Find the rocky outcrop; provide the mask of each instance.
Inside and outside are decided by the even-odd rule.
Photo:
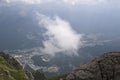
[[[26,74],[29,80],[34,80],[34,77],[32,73],[28,71],[26,71]]]
[[[33,80],[33,78],[32,78],[30,73],[26,73],[23,69],[23,68],[16,59],[9,55],[10,54],[5,54],[4,52],[0,52],[0,80]]]
[[[34,75],[34,80],[47,80],[44,74],[39,71],[36,71],[32,72],[33,77]]]
[[[66,80],[120,80],[120,52],[109,52],[111,53],[107,53],[102,56],[97,58],[86,64],[81,65],[81,66],[76,69],[66,77]]]
[[[25,71],[20,63],[13,57],[8,54],[4,53],[5,52],[0,52],[0,80],[46,80],[46,79],[45,75],[38,71],[34,71],[30,72],[29,71]]]
[[[20,65],[20,63],[13,57],[8,54],[4,53],[5,52],[0,52],[0,56],[4,58],[10,65],[14,66],[14,68],[19,69],[23,69],[22,65]]]

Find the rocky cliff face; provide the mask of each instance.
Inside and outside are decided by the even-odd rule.
[[[76,69],[71,73],[67,76],[65,80],[120,80],[120,52],[109,52],[111,53],[107,53],[102,56],[97,58],[86,64],[81,65],[81,66]]]
[[[0,52],[0,56],[4,58],[7,62],[15,68],[18,69],[23,69],[22,65],[20,65],[20,63],[13,57],[8,54],[3,53],[5,52]]]
[[[0,80],[33,80],[33,78],[31,74],[30,76],[30,72],[28,72],[24,71],[22,66],[21,66],[17,60],[9,55],[2,52],[0,52]]]
[[[23,68],[21,64],[13,57],[8,54],[4,53],[5,52],[0,52],[0,80],[46,80],[46,79],[45,75],[38,71],[35,71],[31,72],[23,70]]]
[[[120,52],[109,52],[111,53],[107,53],[87,63],[82,65],[76,69],[65,78],[66,75],[61,77],[50,79],[51,80],[60,80],[58,79],[63,80],[120,80]],[[41,72],[32,72],[34,73],[24,71],[22,67],[17,60],[9,55],[2,52],[0,52],[0,80],[50,80],[45,78],[44,74],[39,73]],[[62,79],[63,78],[65,79]]]

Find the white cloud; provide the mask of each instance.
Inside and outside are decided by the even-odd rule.
[[[12,4],[16,3],[20,3],[31,4],[35,4],[48,3],[46,4],[50,3],[54,4],[61,3],[63,5],[69,5],[67,4],[74,5],[82,5],[80,4],[87,5],[91,5],[102,4],[100,3],[104,4],[108,3],[106,4],[119,4],[120,2],[119,0],[1,0],[0,2],[5,3],[9,4],[7,3],[14,3]]]
[[[45,41],[43,41],[44,48],[41,48],[41,51],[44,53],[54,55],[56,53],[60,52],[64,52],[68,55],[75,54],[77,54],[77,50],[82,46],[82,40],[81,42],[82,35],[77,33],[71,26],[69,23],[69,22],[66,21],[57,16],[52,19],[49,17],[42,15],[38,13],[37,14],[38,19],[39,17],[39,21],[40,27],[46,30],[44,34],[43,35],[45,39]]]
[[[98,0],[63,0],[64,2],[72,5],[81,4],[94,4],[98,3]]]
[[[21,3],[34,4],[39,4],[43,1],[41,0],[1,0],[2,2],[7,3],[14,3],[18,2]]]
[[[102,7],[104,5],[119,5],[120,4],[120,0],[62,0],[64,3],[74,5],[101,5],[102,3]]]
[[[39,4],[43,1],[41,0],[20,0],[20,1],[31,4]]]

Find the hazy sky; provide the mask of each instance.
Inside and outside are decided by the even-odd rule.
[[[117,5],[115,4],[119,5],[120,1],[118,0],[0,0],[1,3],[4,4],[8,4],[6,5],[12,4],[21,3],[25,4],[34,5],[35,3],[35,5],[39,4],[37,5],[44,4],[53,3],[54,4],[59,3],[63,5],[69,5],[73,6],[80,5],[104,5],[102,4],[107,5],[112,5],[114,4]]]
[[[7,16],[13,14],[12,17],[20,16],[20,17],[24,18],[28,17],[32,17],[33,23],[37,24],[39,27],[41,29],[46,30],[42,33],[41,33],[44,38],[43,42],[42,40],[43,46],[44,47],[40,48],[43,53],[46,53],[54,55],[57,51],[57,53],[65,51],[69,51],[70,56],[71,55],[70,52],[76,54],[78,49],[82,47],[83,45],[82,38],[83,40],[83,33],[84,35],[88,32],[98,32],[98,34],[96,34],[97,36],[101,30],[101,32],[104,32],[109,31],[109,33],[114,31],[112,30],[117,30],[114,32],[118,32],[119,22],[120,18],[119,13],[120,13],[119,8],[120,8],[119,3],[120,5],[120,0],[0,0],[0,13],[1,21],[7,18]],[[30,38],[28,39],[33,39],[36,38],[32,35],[28,36],[28,35],[26,36]],[[5,21],[8,22],[12,20],[8,19]],[[22,21],[22,19],[18,18],[19,21]],[[96,37],[95,35],[91,38],[95,37],[96,39]],[[15,22],[13,21],[13,23],[17,23]],[[4,16],[2,15],[7,14]],[[17,26],[19,25],[14,25]],[[109,26],[109,30],[108,28]]]
[[[93,4],[97,4],[104,3],[108,4],[113,3],[120,3],[120,1],[118,0],[58,0],[60,1],[56,0],[1,0],[1,2],[8,3],[13,3],[20,2],[28,4],[38,4],[52,2],[56,2],[69,4],[73,5],[82,4],[89,4],[87,5]]]

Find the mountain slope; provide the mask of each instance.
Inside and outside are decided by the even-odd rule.
[[[37,72],[32,72],[32,73],[24,71],[22,67],[16,59],[10,56],[9,55],[2,52],[0,52],[0,80],[120,80],[120,52],[113,52],[107,53],[87,63],[82,65],[76,69],[71,73],[70,74],[63,75],[56,77],[48,79],[44,76],[45,75],[40,73],[42,72],[36,71]],[[68,76],[66,78],[66,75]],[[62,79],[63,78],[65,79]]]
[[[23,69],[21,65],[12,57],[7,54],[6,54],[2,52],[0,52],[0,80],[32,80],[28,78],[25,71]]]
[[[79,67],[67,76],[66,80],[120,80],[120,52],[109,52],[111,53],[107,53],[103,55],[102,56],[97,58],[86,64],[84,64]]]

